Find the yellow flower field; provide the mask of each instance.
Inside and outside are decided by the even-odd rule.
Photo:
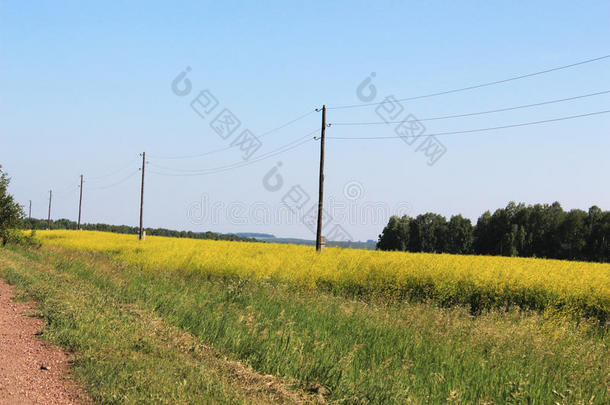
[[[596,317],[605,323],[610,313],[610,264],[606,264],[539,259],[373,251],[333,248],[328,248],[321,254],[317,254],[312,247],[292,245],[184,239],[148,236],[145,241],[137,241],[137,236],[89,231],[42,231],[38,233],[44,243],[72,249],[102,252],[148,271],[174,271],[212,276],[276,280],[311,288],[322,288],[349,294],[382,294],[398,298],[423,300],[428,299],[443,305],[470,305],[475,312],[481,309],[516,305],[525,309],[553,309],[575,314]]]

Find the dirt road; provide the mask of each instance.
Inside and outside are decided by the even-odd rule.
[[[87,403],[86,395],[70,380],[69,369],[69,356],[60,349],[50,346],[35,335],[43,326],[43,320],[26,315],[33,313],[35,309],[34,304],[30,302],[15,302],[11,299],[14,294],[13,288],[0,278],[0,405],[31,404],[78,404]]]

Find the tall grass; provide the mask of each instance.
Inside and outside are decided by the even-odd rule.
[[[610,264],[590,263],[540,259],[385,252],[330,248],[319,256],[311,247],[290,245],[191,240],[159,237],[150,237],[141,243],[132,236],[98,232],[50,231],[40,233],[44,242],[74,249],[103,252],[145,270],[157,272],[168,271],[214,277],[237,277],[256,280],[276,280],[307,288],[319,288],[353,296],[374,295],[396,299],[431,300],[444,306],[467,305],[475,313],[492,308],[551,309],[580,316],[593,317],[604,323],[610,314]]]
[[[51,254],[44,250],[28,250],[12,246],[12,250],[0,248],[0,275],[38,301],[38,308],[48,323],[41,335],[46,341],[76,353],[72,369],[77,381],[86,389],[95,403],[106,404],[256,404],[309,402],[307,396],[298,392],[289,392],[279,380],[260,376],[238,363],[227,361],[190,334],[172,326],[152,311],[148,311],[131,298],[117,292],[116,286],[102,275],[94,278],[95,268],[107,265],[106,260],[93,260],[83,257],[78,262],[61,254]]]
[[[111,263],[99,254],[67,251],[59,248],[47,248],[30,254],[34,261],[47,264],[73,281],[63,289],[88,287],[101,300],[154,314],[168,324],[193,334],[205,344],[215,347],[227,356],[252,366],[262,374],[272,374],[295,382],[297,386],[306,389],[313,384],[321,384],[330,390],[329,401],[340,403],[523,403],[542,404],[594,403],[604,404],[610,402],[610,339],[605,328],[594,322],[576,321],[555,315],[492,310],[474,318],[464,307],[440,308],[434,304],[385,302],[382,296],[364,301],[350,299],[272,280],[216,277],[200,272],[155,272],[124,263]],[[40,273],[23,266],[15,270],[25,278],[36,279]],[[74,326],[83,321],[77,318],[70,320]]]

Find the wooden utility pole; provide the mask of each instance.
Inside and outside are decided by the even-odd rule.
[[[80,230],[81,230],[81,219],[82,205],[83,185],[83,176],[81,173],[80,178],[80,192],[79,205],[78,222],[77,229]]]
[[[142,155],[142,165],[141,169],[142,173],[141,192],[140,212],[140,216],[139,233],[138,239],[141,240],[143,239],[143,213],[144,195],[144,191],[145,169],[146,160],[145,156],[145,152],[143,152]]]
[[[31,212],[32,204],[32,200],[29,200],[29,209],[28,218],[31,219]]]
[[[51,214],[51,210],[52,194],[52,190],[49,190],[49,199],[48,216],[48,221],[47,230],[50,230]]]
[[[323,194],[324,186],[323,188],[324,178],[324,163],[325,141],[326,117],[326,107],[327,106],[323,105],[322,110],[322,122],[320,142],[320,159],[319,182],[319,194],[318,211],[317,222],[316,245],[316,251],[322,251],[322,231],[323,209]]]

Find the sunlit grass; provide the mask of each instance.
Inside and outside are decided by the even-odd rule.
[[[610,399],[610,343],[607,330],[596,321],[514,309],[484,311],[476,317],[460,306],[444,308],[424,303],[386,301],[382,294],[359,300],[287,283],[231,277],[213,277],[199,272],[153,271],[104,257],[108,254],[72,250],[48,245],[38,250],[15,248],[14,252],[0,253],[0,274],[23,286],[41,302],[50,326],[43,336],[77,352],[76,371],[101,403],[142,403],[148,397],[150,403],[234,403],[253,390],[267,390],[265,380],[238,385],[231,370],[206,357],[190,357],[194,342],[184,345],[184,333],[197,338],[203,345],[252,367],[261,375],[272,374],[304,390],[317,383],[331,390],[325,400],[343,404],[466,403],[607,404]]]
[[[373,294],[402,299],[431,300],[444,306],[467,305],[477,314],[481,309],[516,306],[524,309],[553,310],[576,315],[595,317],[604,322],[610,313],[610,264],[579,262],[539,259],[391,252],[330,248],[319,254],[307,246],[199,240],[157,237],[149,237],[144,241],[138,241],[135,236],[88,231],[47,231],[39,233],[43,242],[73,249],[103,252],[145,270],[154,271],[177,271],[182,273],[218,277],[239,277],[256,280],[276,280],[307,288],[319,288],[350,295]]]

